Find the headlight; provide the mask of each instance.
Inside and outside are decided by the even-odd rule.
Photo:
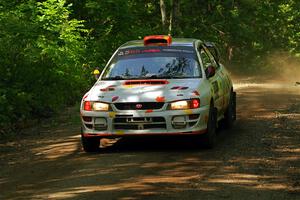
[[[170,109],[173,110],[179,110],[192,109],[199,108],[200,106],[200,100],[198,99],[193,99],[189,100],[184,100],[173,102],[170,104]]]
[[[178,110],[189,109],[189,106],[188,101],[179,101],[171,103],[171,110]]]
[[[93,110],[96,111],[108,111],[109,109],[109,104],[100,102],[94,102],[93,105]]]
[[[84,110],[89,111],[108,111],[109,109],[109,104],[101,102],[97,102],[85,101],[84,104]]]

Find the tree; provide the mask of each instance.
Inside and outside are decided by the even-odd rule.
[[[37,2],[32,0],[27,1],[7,2],[1,5],[0,16],[1,35],[0,40],[0,71],[3,76],[0,80],[0,130],[9,127],[34,117],[49,116],[56,110],[67,104],[75,103],[74,99],[77,99],[84,87],[85,81],[80,78],[82,73],[81,64],[82,61],[81,56],[84,49],[84,41],[81,34],[85,32],[83,28],[82,22],[75,19],[69,19],[70,11],[64,0],[49,0],[41,2]]]

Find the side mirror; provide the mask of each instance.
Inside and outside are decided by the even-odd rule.
[[[216,68],[214,66],[210,65],[206,68],[205,72],[206,76],[208,79],[214,76],[216,71]]]
[[[93,74],[96,80],[98,80],[100,76],[100,71],[97,69],[96,68],[93,72]]]

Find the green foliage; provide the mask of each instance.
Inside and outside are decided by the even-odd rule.
[[[69,19],[70,12],[70,8],[66,5],[64,0],[50,0],[40,3],[30,0],[17,3],[5,3],[5,5],[1,5],[0,18],[0,26],[5,28],[1,29],[0,48],[0,71],[1,75],[0,86],[0,127],[4,129],[32,117],[50,116],[55,111],[59,108],[63,108],[67,104],[75,103],[85,86],[85,81],[81,77],[83,73],[82,64],[83,60],[82,56],[84,51],[84,39],[81,34],[86,32],[81,21],[74,19]]]
[[[37,8],[38,14],[36,18],[36,23],[39,25],[41,33],[40,34],[37,41],[37,46],[42,49],[42,54],[46,55],[52,58],[53,62],[58,66],[59,66],[63,69],[70,66],[78,64],[82,58],[83,49],[84,41],[80,34],[81,33],[87,32],[83,27],[83,22],[75,19],[69,19],[69,15],[70,13],[69,9],[70,5],[65,6],[65,0],[49,0],[41,3],[37,3]],[[61,69],[60,73],[64,74],[65,72]]]

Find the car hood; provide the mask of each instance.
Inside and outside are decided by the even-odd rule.
[[[152,80],[139,80],[105,81],[101,81],[97,82],[85,96],[84,99],[90,101],[99,101],[111,103],[112,102],[169,102],[177,100],[184,99],[194,98],[199,96],[199,90],[202,79],[177,79],[159,80],[156,79]]]

